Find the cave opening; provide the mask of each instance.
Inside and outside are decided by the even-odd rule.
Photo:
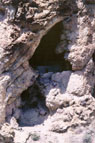
[[[63,24],[64,23],[60,22],[58,23],[52,28],[51,28],[48,32],[42,39],[34,54],[30,60],[29,62],[32,67],[40,72],[44,73],[51,72],[60,72],[64,70],[72,70],[71,64],[67,61],[64,57],[66,51],[65,50],[67,49],[63,50],[65,51],[59,54],[56,49],[58,45],[59,45],[61,41],[61,37],[63,29]]]
[[[66,60],[65,60],[64,56],[66,52],[64,49],[62,53],[57,53],[57,46],[60,45],[62,32],[63,32],[63,24],[62,22],[58,22],[54,27],[49,30],[47,34],[43,37],[39,45],[35,51],[33,56],[32,57],[29,62],[30,66],[36,71],[38,72],[38,76],[35,81],[34,84],[21,94],[21,115],[19,119],[19,122],[20,126],[32,126],[43,123],[50,113],[47,107],[46,106],[46,97],[44,94],[44,87],[50,77],[50,73],[54,74],[52,73],[60,72],[68,70],[72,70],[71,64]],[[44,80],[42,77],[42,75],[46,77]],[[44,81],[44,85],[43,83]]]
[[[44,122],[44,121],[47,117],[49,113],[48,108],[46,106],[45,102],[45,98],[41,91],[37,82],[33,82],[35,83],[21,94],[21,105],[20,110],[21,108],[21,114],[19,119],[18,122],[20,126],[32,126],[40,124]]]

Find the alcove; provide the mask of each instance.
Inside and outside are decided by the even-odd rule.
[[[42,39],[34,54],[30,60],[29,62],[32,67],[40,72],[44,73],[47,72],[60,72],[64,70],[71,70],[72,68],[70,64],[64,57],[65,52],[64,52],[60,54],[59,55],[56,51],[56,49],[60,42],[62,31],[64,30],[63,25],[63,23],[61,22],[57,24],[52,28],[51,28],[48,32]]]
[[[57,24],[47,32],[47,34],[42,38],[40,43],[29,62],[30,65],[33,69],[38,71],[39,75],[34,84],[25,91],[22,93],[21,98],[22,104],[21,108],[22,112],[21,116],[19,120],[19,124],[22,126],[32,126],[43,123],[44,121],[50,113],[49,112],[46,106],[46,98],[41,90],[42,90],[41,85],[39,78],[41,78],[40,74],[42,74],[50,72],[54,73],[63,71],[68,70],[72,70],[72,67],[70,63],[66,60],[65,60],[64,56],[66,52],[66,48],[60,55],[59,52],[58,54],[56,49],[58,45],[60,45],[61,40],[61,36],[64,29],[63,24],[64,23],[60,22]]]

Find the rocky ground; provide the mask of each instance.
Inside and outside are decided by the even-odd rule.
[[[1,0],[0,3],[0,143],[35,143],[33,142],[42,143],[95,143],[95,73],[95,29],[95,0],[26,0]],[[59,72],[55,70],[51,66],[49,72],[39,72],[40,69],[36,72],[29,62],[34,54],[36,49],[39,48],[39,44],[43,36],[56,25],[61,21],[63,26],[59,44],[56,48],[56,54],[63,54],[63,63],[66,59],[70,63],[71,67],[65,70]]]

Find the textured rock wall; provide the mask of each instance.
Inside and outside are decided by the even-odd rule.
[[[1,48],[0,65],[0,90],[1,94],[0,103],[0,107],[2,118],[0,118],[0,122],[4,122],[5,114],[5,108],[6,104],[10,104],[16,97],[17,96],[21,94],[23,90],[27,89],[34,81],[36,76],[32,69],[29,66],[28,61],[29,59],[33,54],[39,43],[41,39],[52,26],[63,19],[63,13],[67,15],[67,11],[64,6],[68,6],[68,10],[70,10],[70,14],[77,7],[73,8],[75,2],[71,3],[72,2],[70,1],[66,2],[65,0],[63,1],[57,1],[59,0],[51,1],[53,0],[47,1],[34,1],[36,0],[30,1],[24,1],[16,0],[18,1],[10,0],[7,1],[3,0],[0,3],[0,41],[1,45],[0,50]],[[68,4],[70,3],[72,7]],[[64,13],[63,11],[64,8]]]
[[[37,75],[29,64],[29,60],[34,53],[40,42],[42,37],[47,33],[49,29],[53,27],[57,22],[63,21],[64,31],[61,37],[61,44],[57,47],[56,52],[61,53],[66,50],[65,58],[71,62],[72,66],[72,71],[64,71],[60,73],[44,74],[40,76],[40,80],[38,81],[41,85],[41,89],[46,99],[46,105],[50,111],[50,114],[47,120],[45,121],[44,126],[49,131],[57,133],[61,133],[73,131],[78,128],[78,133],[90,128],[95,131],[93,124],[95,116],[95,63],[94,59],[95,45],[95,29],[94,31],[95,23],[95,6],[94,1],[86,0],[48,0],[50,1],[42,0],[27,0],[29,1],[21,0],[2,0],[0,3],[0,61],[0,123],[4,123],[6,115],[6,110],[8,115],[13,113],[11,108],[17,108],[20,104],[18,100],[16,100],[21,94],[26,89],[33,84],[37,77]],[[73,135],[72,141],[69,135],[68,143],[74,142],[76,139]],[[25,142],[31,142],[31,135],[29,135]],[[67,143],[67,138],[62,137],[60,138]],[[82,136],[81,138],[81,143],[85,140]],[[63,143],[60,139],[58,139],[58,143]],[[94,143],[95,140],[92,137],[92,142]],[[44,142],[42,139],[40,143]],[[14,106],[14,99],[15,101],[15,107]],[[53,141],[55,142],[55,138]]]

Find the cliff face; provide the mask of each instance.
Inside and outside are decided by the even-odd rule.
[[[36,124],[32,129],[23,131],[22,135],[27,132],[27,135],[23,139],[24,141],[18,139],[20,131],[15,131],[15,141],[20,143],[24,142],[28,143],[33,141],[34,136],[34,132],[40,132],[40,138],[37,136],[41,143],[52,141],[52,142],[63,143],[62,140],[67,143],[71,143],[74,142],[76,137],[73,135],[71,136],[72,130],[76,135],[77,131],[80,135],[79,143],[87,140],[86,135],[90,135],[89,140],[94,143],[95,140],[92,134],[95,130],[94,126],[95,108],[95,64],[94,55],[95,57],[95,29],[94,31],[95,23],[95,2],[90,0],[47,0],[6,0],[1,0],[0,3],[0,123],[4,123],[5,119],[11,123],[12,129],[15,123],[17,128],[16,118],[22,124],[33,126],[31,125]],[[55,67],[52,66],[47,68],[52,72],[41,73],[37,73],[31,66],[33,61],[32,56],[37,53],[34,51],[39,48],[39,44],[44,35],[50,30],[59,22],[62,22],[63,28],[60,34],[61,38],[59,44],[56,48],[56,54],[63,57],[59,59],[65,62],[64,58],[73,66],[64,70],[64,69],[60,72],[58,72],[59,68],[57,66],[57,72]],[[44,120],[44,125],[36,126],[37,122],[35,121],[37,118],[43,122]],[[37,110],[33,107],[30,108],[29,104],[33,105],[35,100],[37,106]],[[26,89],[28,89],[28,101],[26,97],[25,98],[26,93]],[[3,143],[5,139],[1,138]],[[42,130],[45,131],[43,136]],[[1,129],[1,137],[3,131]],[[29,133],[33,130],[33,134]],[[28,63],[30,59],[31,63]],[[27,111],[25,110],[27,105]],[[43,112],[43,108],[46,109]],[[55,134],[57,133],[63,133],[61,134]],[[23,90],[25,93],[22,94]],[[44,102],[42,105],[41,101]],[[47,134],[48,140],[46,137]]]
[[[63,12],[62,10],[65,5],[69,5],[67,3],[71,3],[69,2],[61,1],[56,1],[58,0],[52,1],[47,1],[49,2],[43,1],[14,1],[10,0],[8,1],[1,1],[0,4],[0,33],[1,39],[0,37],[1,43],[1,49],[0,66],[1,90],[0,88],[1,94],[1,116],[2,114],[1,122],[3,122],[5,117],[2,116],[5,116],[4,109],[5,111],[5,104],[6,104],[12,100],[17,99],[15,98],[19,95],[32,84],[36,76],[36,75],[30,67],[27,61],[31,58],[41,39],[51,27],[63,19],[63,16],[61,16]],[[64,5],[64,2],[67,4]],[[33,76],[33,80],[32,82],[32,78]]]

